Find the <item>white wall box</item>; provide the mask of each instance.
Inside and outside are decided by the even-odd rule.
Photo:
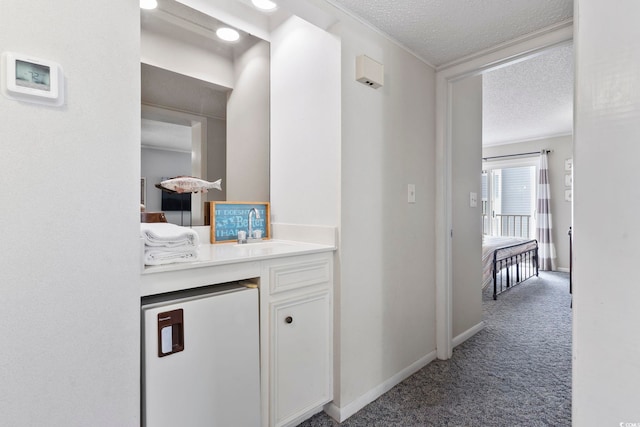
[[[356,80],[373,88],[376,89],[383,86],[384,82],[384,69],[383,65],[365,55],[361,55],[356,58]]]

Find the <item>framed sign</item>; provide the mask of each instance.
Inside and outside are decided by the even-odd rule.
[[[263,239],[270,239],[270,206],[269,202],[217,202],[209,201],[211,222],[210,223],[211,243],[220,243],[234,241],[238,240],[238,231],[248,231],[249,214],[254,207],[259,215],[252,215],[252,226],[253,230],[259,230]]]

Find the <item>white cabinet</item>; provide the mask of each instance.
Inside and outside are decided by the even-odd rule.
[[[331,400],[330,380],[332,375],[328,341],[330,337],[330,301],[329,291],[319,293],[274,303],[271,308],[271,323],[273,328],[272,347],[272,418],[274,426],[280,426],[322,406]]]
[[[324,408],[333,398],[333,246],[288,242],[271,241],[263,245],[258,243],[239,248],[234,245],[207,245],[200,248],[199,261],[193,263],[146,267],[141,282],[141,296],[157,295],[237,281],[259,283],[260,412],[260,427],[293,427]],[[207,391],[204,398],[210,398]]]
[[[320,411],[324,405],[332,400],[333,374],[332,357],[333,317],[332,306],[333,286],[332,253],[295,257],[269,264],[264,272],[269,278],[269,287],[262,292],[268,292],[268,307],[263,306],[268,312],[269,336],[269,377],[268,381],[269,409],[269,426],[276,427],[296,425],[311,415]]]

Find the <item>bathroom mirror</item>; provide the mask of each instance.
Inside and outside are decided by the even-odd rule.
[[[221,21],[172,0],[163,0],[155,10],[141,12],[141,197],[147,212],[164,212],[168,221],[181,225],[205,225],[205,202],[221,200],[263,202],[269,199],[269,43],[239,30],[241,40],[231,43],[219,40],[215,34],[216,29],[224,25]],[[223,191],[211,190],[205,194],[173,195],[162,191],[156,187],[162,179],[185,174],[212,181],[222,178]]]

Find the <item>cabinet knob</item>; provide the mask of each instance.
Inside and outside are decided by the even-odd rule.
[[[293,318],[291,316],[287,316],[285,319],[285,323],[290,324],[293,322]]]

